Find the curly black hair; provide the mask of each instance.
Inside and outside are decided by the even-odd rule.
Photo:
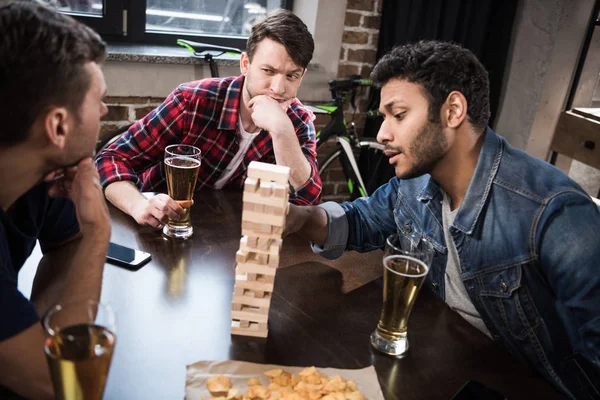
[[[488,123],[490,116],[489,89],[489,81],[486,69],[472,52],[454,43],[431,40],[424,40],[418,42],[394,47],[390,52],[383,56],[374,68],[371,76],[373,80],[383,85],[392,79],[399,79],[422,85],[429,102],[428,118],[431,122],[440,123],[440,110],[451,91],[458,91],[465,96],[467,103],[467,116],[470,123],[479,130],[483,130]]]

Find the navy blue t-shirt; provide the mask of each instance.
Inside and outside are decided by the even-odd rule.
[[[48,183],[42,183],[33,188],[22,196],[13,204],[8,212],[0,209],[0,341],[7,339],[28,328],[39,320],[35,307],[29,300],[18,291],[17,285],[18,273],[36,245],[38,239],[43,252],[53,245],[66,241],[79,232],[74,205],[70,200],[62,199],[53,199],[48,196]]]

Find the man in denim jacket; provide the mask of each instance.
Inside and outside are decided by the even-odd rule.
[[[534,369],[558,389],[572,398],[585,399],[600,398],[600,213],[590,198],[581,188],[558,169],[511,146],[487,126],[489,118],[489,85],[486,70],[471,52],[453,44],[431,41],[396,47],[382,58],[373,71],[373,78],[382,84],[380,110],[385,118],[378,135],[397,176],[369,197],[342,204],[326,203],[317,207],[292,207],[288,219],[288,232],[297,231],[313,242],[313,249],[328,258],[338,257],[346,250],[367,251],[382,248],[388,235],[395,233],[425,238],[437,249],[426,284],[457,312],[490,338],[501,343],[516,357]]]

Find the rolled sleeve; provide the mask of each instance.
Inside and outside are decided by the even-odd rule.
[[[326,242],[323,246],[311,243],[312,251],[328,259],[334,259],[338,258],[344,253],[347,243],[349,228],[348,221],[344,210],[338,203],[332,202],[327,202],[318,206],[326,212],[328,221],[328,237]]]

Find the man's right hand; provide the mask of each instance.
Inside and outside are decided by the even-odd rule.
[[[169,218],[176,220],[184,213],[184,208],[180,206],[177,202],[165,194],[159,194],[149,199],[141,198],[135,203],[131,210],[131,215],[140,225],[149,225],[155,228],[160,229],[168,222]]]
[[[60,178],[53,180],[49,190],[50,197],[61,197],[68,198],[74,203],[77,217],[81,232],[85,235],[88,231],[92,236],[99,236],[101,232],[105,232],[110,238],[110,218],[108,209],[102,191],[98,174],[91,158],[85,158],[79,162],[76,166],[64,169]],[[54,178],[52,173],[46,179]]]

